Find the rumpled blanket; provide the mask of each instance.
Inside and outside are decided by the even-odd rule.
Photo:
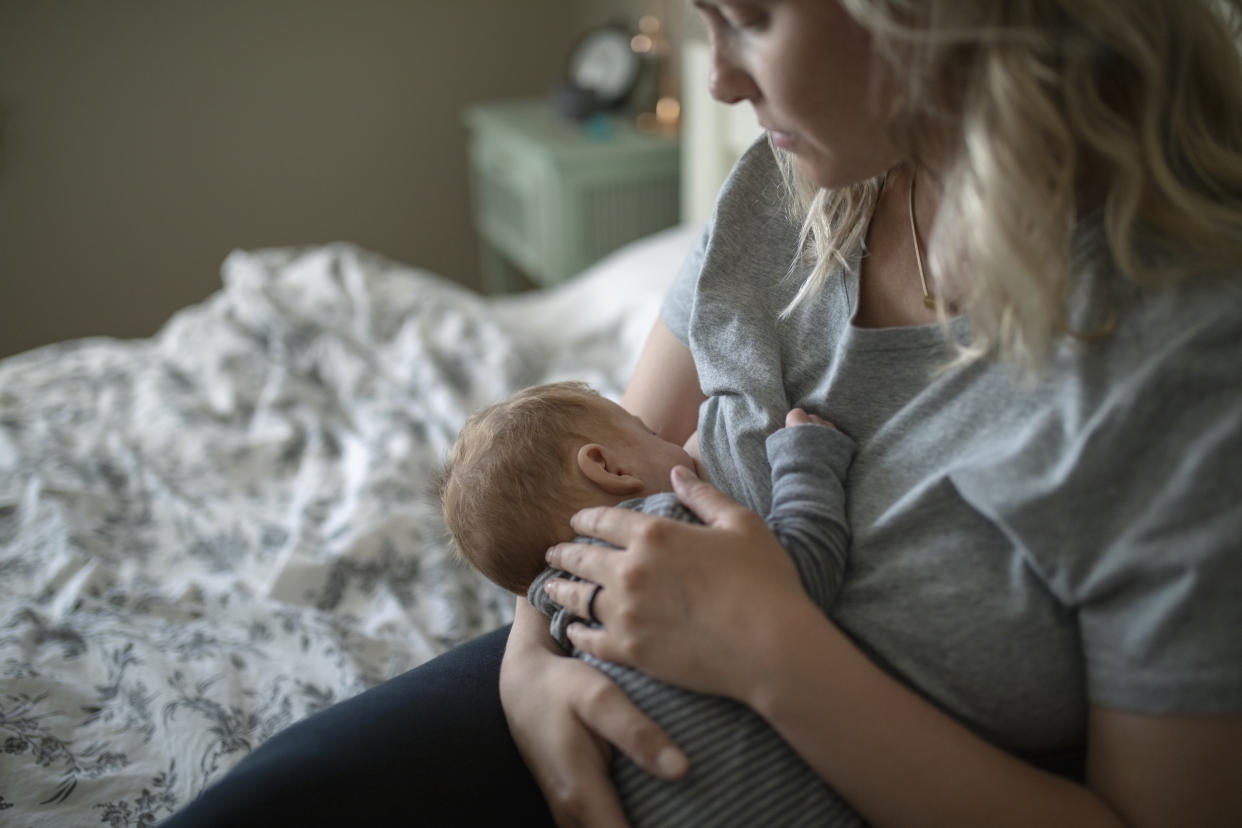
[[[454,559],[440,516],[434,484],[448,449],[470,410],[529,384],[574,376],[616,398],[638,347],[630,306],[592,326],[577,320],[557,340],[543,318],[591,298],[488,300],[434,276],[343,244],[322,247],[233,253],[223,265],[224,289],[201,304],[179,312],[154,338],[136,341],[90,339],[49,346],[0,362],[0,824],[147,826],[168,815],[275,732],[300,718],[373,685],[512,617],[512,598]],[[641,329],[649,326],[659,294],[653,281]]]

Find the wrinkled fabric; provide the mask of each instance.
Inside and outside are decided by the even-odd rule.
[[[566,312],[566,301],[615,292],[625,266],[617,260],[570,287],[514,299],[486,299],[434,276],[342,243],[325,247],[234,252],[223,266],[224,289],[201,304],[179,312],[149,341],[83,340],[50,346],[0,361],[0,823],[27,825],[149,825],[169,814],[279,729],[511,619],[513,599],[454,559],[440,515],[435,481],[449,448],[470,411],[528,385],[572,375],[617,398],[642,341],[627,314],[649,313],[642,335],[653,319],[664,284],[650,273],[627,301],[588,307],[556,342],[548,322]],[[684,234],[666,237],[659,251],[670,275],[683,249]]]

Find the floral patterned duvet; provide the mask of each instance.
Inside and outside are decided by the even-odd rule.
[[[661,279],[626,285],[624,307],[592,294],[490,301],[427,274],[346,245],[233,253],[223,266],[224,288],[203,304],[183,310],[149,341],[83,340],[43,348],[0,362],[0,825],[152,825],[172,812],[277,730],[509,619],[512,600],[452,558],[434,494],[435,474],[469,410],[529,383],[568,377],[585,379],[615,397],[658,303]],[[685,245],[679,236],[665,267],[670,274]]]

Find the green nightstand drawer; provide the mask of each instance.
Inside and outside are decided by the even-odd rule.
[[[544,100],[527,100],[473,106],[464,115],[470,130],[471,191],[476,228],[482,242],[485,285],[492,290],[512,289],[514,282],[504,271],[506,265],[516,266],[534,284],[551,285],[571,277],[621,245],[677,223],[679,216],[680,157],[677,138],[640,133],[628,119],[617,117],[594,125],[592,131],[559,118]]]
[[[481,235],[523,269],[532,272],[540,270],[546,255],[539,242],[545,233],[539,222],[541,211],[541,188],[546,186],[547,173],[540,166],[538,159],[492,136],[480,135],[472,139],[469,156],[473,171],[471,183],[476,225]]]

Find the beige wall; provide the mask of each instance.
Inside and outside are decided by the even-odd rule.
[[[644,0],[48,0],[2,0],[0,9],[0,356],[61,339],[100,334],[126,337],[150,335],[176,309],[205,297],[219,286],[218,265],[232,248],[347,241],[476,285],[475,240],[469,219],[462,107],[469,102],[546,92],[557,80],[569,42],[587,25],[618,15],[636,18]]]
[[[656,7],[661,3],[688,3],[690,0],[579,0],[572,4],[571,18],[575,32],[580,32],[593,25],[611,21],[623,21],[632,24],[644,13]]]

